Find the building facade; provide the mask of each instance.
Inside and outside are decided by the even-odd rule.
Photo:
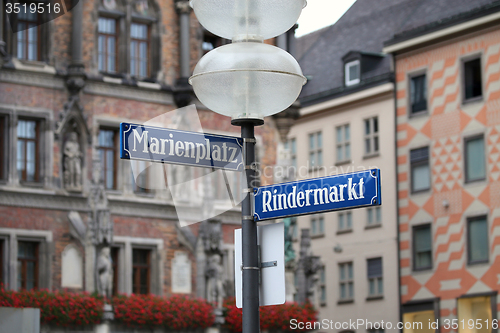
[[[457,2],[453,1],[422,1],[422,5],[394,34],[383,50],[393,54],[396,77],[397,158],[400,274],[402,319],[406,322],[423,323],[423,331],[491,332],[497,329],[490,324],[497,319],[500,306],[497,294],[500,287],[499,225],[500,221],[499,149],[500,113],[500,3],[496,1]],[[439,325],[429,327],[429,321],[439,320]]]
[[[14,290],[38,288],[94,292],[99,282],[95,271],[103,248],[109,246],[114,271],[113,292],[166,294],[183,293],[204,297],[205,268],[203,241],[213,233],[209,227],[200,238],[200,224],[181,227],[176,209],[180,207],[199,215],[208,192],[212,214],[220,223],[218,251],[225,278],[226,295],[231,295],[233,287],[233,234],[241,219],[237,200],[228,201],[227,187],[217,182],[233,182],[238,187],[239,177],[233,173],[215,177],[212,185],[197,180],[206,171],[167,167],[158,172],[148,168],[133,177],[132,168],[145,169],[137,163],[118,159],[120,122],[142,123],[194,102],[201,127],[208,132],[239,136],[239,128],[231,126],[229,119],[208,110],[195,99],[187,81],[195,64],[204,53],[224,42],[213,37],[200,26],[186,1],[162,0],[86,0],[64,2],[66,14],[49,21],[43,14],[0,16],[0,280],[6,288]],[[271,119],[256,130],[260,160],[263,166],[274,164],[276,130]],[[180,183],[181,199],[174,205],[174,194],[168,190],[167,184]],[[1,13],[6,13],[6,1],[0,1]],[[272,183],[272,177],[262,178],[262,183]]]
[[[302,55],[299,62],[308,80],[300,96],[301,108],[299,117],[288,135],[288,154],[296,179],[304,179],[376,168],[381,169],[382,206],[297,217],[295,238],[300,239],[302,229],[310,229],[312,255],[320,257],[321,267],[317,273],[316,285],[310,295],[314,303],[319,309],[319,320],[325,319],[340,323],[359,318],[371,323],[357,328],[355,332],[374,332],[381,328],[380,321],[396,323],[398,319],[398,294],[396,180],[394,100],[393,74],[389,56],[382,54],[383,42],[411,11],[413,4],[408,1],[366,1],[358,0],[337,23],[326,29],[298,39],[297,43]],[[346,331],[345,327],[322,327],[322,331]]]

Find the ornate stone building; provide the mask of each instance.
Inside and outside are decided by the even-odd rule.
[[[136,177],[132,176],[132,162],[118,159],[118,132],[120,121],[142,123],[168,112],[192,103],[196,104],[201,125],[205,131],[239,136],[239,128],[231,126],[229,119],[208,110],[194,98],[186,81],[198,59],[209,50],[225,42],[210,35],[200,26],[185,0],[87,0],[62,2],[65,14],[36,27],[36,23],[46,19],[42,14],[20,15],[16,18],[0,15],[0,282],[12,290],[39,288],[129,293],[149,293],[164,295],[175,293],[199,294],[207,288],[200,285],[212,275],[197,271],[199,256],[203,251],[198,235],[199,223],[184,228],[180,226],[171,194],[167,189],[153,189],[159,178],[147,169]],[[220,243],[216,251],[222,268],[225,289],[230,292],[233,278],[233,231],[240,223],[239,207],[225,199],[223,178],[204,186],[191,181],[181,188],[188,199],[184,205],[194,213],[202,209],[204,187],[212,190],[210,207],[220,223]],[[277,132],[270,118],[256,133],[260,148],[259,155],[263,167],[274,164]],[[172,168],[166,168],[167,182],[176,182]],[[237,175],[227,172],[227,181],[238,183]],[[1,13],[5,13],[6,1],[0,0]],[[272,176],[262,177],[263,184],[272,182]],[[188,169],[188,177],[194,178],[193,171]]]

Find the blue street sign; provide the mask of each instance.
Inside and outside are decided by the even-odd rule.
[[[254,205],[254,220],[256,221],[325,212],[336,210],[350,209],[368,206],[381,205],[380,169],[372,169],[359,172],[291,182],[260,187],[254,189],[255,196]]]
[[[240,137],[234,137],[176,130],[128,123],[120,123],[120,158],[124,159],[143,160],[147,161],[205,167],[216,168],[237,171],[243,171],[242,151],[243,141]]]

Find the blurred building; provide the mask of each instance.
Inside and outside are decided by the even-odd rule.
[[[317,274],[317,282],[312,297],[319,310],[319,318],[343,322],[362,318],[372,322],[398,322],[398,298],[396,181],[394,95],[393,74],[390,57],[382,53],[383,43],[411,12],[414,5],[412,1],[376,0],[358,0],[333,26],[299,38],[296,49],[300,53],[299,62],[308,80],[300,96],[301,108],[299,117],[288,135],[288,152],[297,180],[377,168],[381,169],[382,206],[305,216],[296,218],[296,238],[300,238],[300,229],[310,228],[312,254],[320,257],[323,266]],[[373,331],[381,326],[374,326]]]
[[[429,328],[429,321],[439,320],[438,332],[491,332],[491,321],[498,318],[500,281],[500,26],[500,2],[491,0],[462,1],[452,0],[435,1],[422,0],[386,43],[383,51],[393,55],[396,78],[396,116],[399,231],[401,302],[402,319],[406,322],[422,322],[424,332],[433,332],[435,327]]]
[[[202,128],[208,132],[239,136],[239,128],[231,126],[229,119],[208,110],[195,100],[187,80],[195,64],[203,54],[225,42],[211,35],[200,26],[186,0],[86,0],[60,2],[66,14],[47,22],[47,12],[6,17],[6,1],[0,1],[0,182],[0,282],[12,290],[39,288],[96,291],[99,278],[96,269],[103,247],[110,245],[114,273],[113,292],[159,294],[184,293],[203,296],[203,283],[208,276],[201,260],[214,246],[203,247],[203,242],[212,239],[221,255],[227,294],[231,294],[233,275],[233,231],[241,222],[236,193],[230,202],[225,184],[239,182],[236,174],[228,172],[210,184],[192,181],[180,186],[181,204],[185,210],[198,214],[203,207],[203,198],[210,197],[210,208],[223,227],[206,227],[203,237],[199,237],[200,224],[180,228],[171,191],[158,189],[158,183],[183,183],[186,179],[193,180],[207,172],[166,167],[160,174],[147,170],[132,177],[132,162],[118,159],[120,121],[142,123],[175,109],[195,102]],[[260,161],[264,167],[274,164],[277,132],[270,118],[256,130]],[[263,183],[272,183],[272,177],[262,176]]]

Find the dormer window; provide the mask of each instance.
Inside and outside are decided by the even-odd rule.
[[[348,86],[354,85],[359,83],[360,81],[360,61],[358,60],[354,60],[356,61],[352,61],[345,64],[345,85]]]

